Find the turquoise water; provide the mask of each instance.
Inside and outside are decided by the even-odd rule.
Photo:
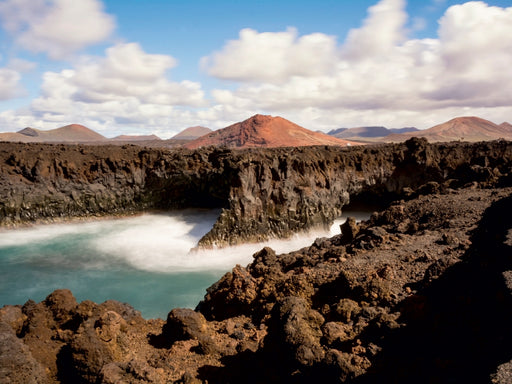
[[[8,304],[23,304],[29,299],[39,302],[55,289],[66,288],[71,290],[79,302],[86,299],[100,303],[109,299],[127,302],[140,311],[145,318],[166,318],[168,312],[174,307],[185,307],[194,308],[203,297],[206,289],[236,264],[246,265],[251,262],[253,253],[267,245],[279,252],[288,252],[311,244],[316,237],[333,235],[339,232],[339,224],[343,219],[337,221],[330,231],[319,231],[298,235],[291,239],[212,250],[191,251],[203,235],[209,231],[218,216],[219,211],[184,211],[178,213],[163,215],[150,214],[128,218],[81,223],[55,224],[0,232],[0,306]]]

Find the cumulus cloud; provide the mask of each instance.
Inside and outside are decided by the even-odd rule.
[[[441,49],[440,54],[443,66],[439,80],[439,87],[429,94],[432,99],[448,102],[454,102],[467,101],[468,105],[477,106],[481,103],[485,103],[498,106],[511,104],[512,96],[512,74],[509,67],[512,62],[512,41],[509,37],[512,33],[512,7],[508,8],[491,7],[482,2],[471,2],[449,8],[440,21],[439,36]]]
[[[405,0],[382,0],[368,10],[368,15],[359,28],[351,30],[343,40],[319,32],[301,36],[293,27],[281,32],[260,32],[250,29],[240,31],[239,37],[201,60],[202,67],[211,76],[235,82],[229,86],[211,91],[212,105],[207,104],[200,83],[188,81],[170,81],[166,75],[176,64],[176,60],[169,55],[150,55],[136,44],[119,44],[108,49],[104,57],[84,59],[64,71],[45,73],[41,94],[28,109],[15,116],[8,112],[0,114],[0,121],[24,127],[32,119],[49,124],[80,122],[100,131],[106,127],[144,126],[149,132],[168,132],[192,125],[202,125],[219,128],[244,119],[255,113],[269,113],[283,116],[308,128],[326,130],[342,126],[383,125],[394,127],[415,125],[423,129],[460,115],[476,115],[496,122],[511,121],[512,99],[512,39],[512,8],[492,7],[481,1],[465,3],[448,8],[439,21],[438,35],[431,38],[417,39],[407,35],[416,29],[421,29],[424,21],[412,19],[412,31],[405,10]],[[9,97],[19,80],[11,67],[5,67],[0,73],[6,79],[0,83],[0,97]],[[11,3],[47,4],[47,0],[6,0]],[[16,19],[9,21],[9,28],[20,28]]]
[[[87,46],[104,41],[111,33],[115,26],[114,18],[104,12],[102,3],[97,0],[4,0],[0,5],[0,19],[3,26],[7,31],[14,35],[17,43],[22,47],[36,53],[44,52],[52,59],[61,59],[66,57],[70,54]]]
[[[5,66],[0,68],[0,100],[7,100],[20,97],[25,95],[26,91],[21,84],[21,74],[24,72],[28,72],[32,70],[37,66],[36,63],[17,58],[14,58],[9,60]],[[0,55],[0,61],[2,58]]]
[[[107,49],[105,58],[101,59],[96,58],[87,60],[77,65],[70,77],[63,74],[59,77],[65,84],[72,85],[75,89],[71,96],[72,100],[90,103],[104,103],[110,101],[115,101],[125,98],[134,98],[143,104],[164,104],[195,106],[201,106],[203,102],[203,92],[200,88],[200,84],[191,81],[173,82],[166,79],[166,72],[176,65],[176,60],[171,56],[145,53],[137,43],[127,43],[117,45]],[[47,92],[48,87],[43,83],[43,91]]]
[[[12,69],[8,68],[0,68],[0,100],[6,100],[18,97],[22,94],[22,89],[19,83],[21,78],[20,73]]]
[[[372,59],[381,55],[387,55],[388,51],[392,49],[405,40],[405,24],[407,20],[407,14],[404,9],[405,7],[405,0],[383,0],[368,9],[368,16],[361,27],[350,31],[342,49],[345,56],[352,60],[368,58]]]
[[[280,82],[292,76],[316,76],[330,71],[333,67],[333,58],[336,54],[336,41],[335,37],[319,33],[312,34],[299,37],[296,29],[290,28],[283,32],[266,32],[260,33],[251,29],[243,29],[239,35],[239,39],[228,42],[222,50],[202,59],[201,65],[210,75],[224,79],[244,81],[263,81]]]
[[[32,101],[29,112],[37,119],[55,124],[75,122],[90,123],[91,128],[102,130],[109,125],[113,127],[117,126],[140,127],[153,131],[157,128],[174,127],[177,122],[187,118],[191,114],[182,107],[201,107],[205,104],[203,92],[199,83],[189,81],[173,82],[167,79],[167,73],[177,62],[171,56],[146,53],[137,43],[117,44],[107,50],[103,58],[86,58],[71,68],[56,72],[44,72],[40,96]],[[11,115],[4,115],[7,120]]]
[[[302,120],[325,124],[327,120],[320,115],[336,116],[339,125],[349,121],[365,121],[370,115],[374,124],[396,123],[410,119],[430,121],[432,116],[438,119],[448,111],[454,115],[473,114],[483,110],[488,117],[491,110],[495,110],[497,116],[503,117],[504,106],[512,107],[512,72],[509,68],[512,59],[512,12],[512,8],[492,7],[483,2],[471,2],[450,7],[439,21],[438,37],[429,39],[414,39],[407,36],[407,17],[404,0],[383,0],[368,10],[368,16],[359,28],[351,30],[342,44],[335,46],[335,38],[315,33],[315,41],[322,47],[319,62],[330,64],[313,66],[313,70],[300,72],[286,60],[282,52],[293,51],[297,57],[315,57],[315,49],[298,42],[312,35],[299,37],[294,31],[281,32],[289,38],[279,40],[279,50],[271,46],[265,49],[258,47],[270,36],[252,31],[241,33],[239,40],[229,42],[222,50],[215,53],[206,60],[210,74],[239,82],[238,88],[231,90],[218,90],[212,93],[218,110],[226,110],[226,104],[238,108],[247,106],[272,113],[297,116]],[[266,66],[261,59],[260,52],[264,53]],[[259,62],[252,68],[252,62]]]

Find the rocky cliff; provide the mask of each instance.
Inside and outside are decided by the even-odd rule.
[[[129,305],[112,301],[96,304],[86,300],[79,304],[68,290],[55,291],[40,303],[29,301],[21,306],[6,306],[0,309],[0,382],[7,383],[311,383],[436,383],[475,382],[510,383],[512,378],[512,337],[509,329],[512,318],[512,215],[512,188],[481,188],[475,183],[461,189],[452,189],[451,183],[431,184],[411,191],[409,199],[396,202],[387,209],[373,214],[370,221],[359,223],[349,219],[342,227],[340,236],[316,240],[311,246],[288,254],[278,255],[270,248],[261,249],[247,267],[237,266],[211,287],[197,309],[173,309],[165,320],[145,320]]]
[[[422,139],[399,145],[343,150],[325,147],[234,152],[218,149],[172,152],[148,150],[132,147],[107,147],[16,145],[4,148],[1,163],[2,191],[2,216],[5,223],[65,216],[75,216],[200,205],[225,207],[216,227],[202,240],[206,244],[282,234],[330,219],[350,198],[381,199],[391,203],[362,224],[349,217],[337,237],[317,239],[311,246],[280,256],[268,247],[256,253],[250,266],[236,266],[209,289],[197,309],[171,309],[166,320],[145,320],[129,305],[111,301],[99,304],[86,300],[79,304],[68,290],[54,291],[42,302],[0,308],[0,383],[319,383],[425,383],[488,382],[504,384],[512,381],[512,260],[512,177],[511,172],[512,145],[507,142],[429,145]]]
[[[472,144],[429,144],[424,140],[412,139],[405,143],[359,148],[316,147],[232,150],[211,147],[195,151],[185,149],[170,151],[137,147],[0,143],[0,224],[13,225],[25,222],[129,213],[152,209],[169,209],[191,207],[223,207],[220,217],[212,229],[200,242],[201,246],[222,245],[261,240],[270,237],[284,237],[317,225],[328,225],[352,198],[363,197],[381,202],[408,195],[410,190],[429,183],[451,183],[456,187],[475,181],[487,186],[500,185],[511,181],[512,143],[504,141],[487,142]]]

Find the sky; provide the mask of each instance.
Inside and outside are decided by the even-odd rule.
[[[391,128],[411,126],[424,129],[458,116],[477,116],[499,123],[512,120],[512,0],[465,1],[439,0],[314,0],[215,0],[0,0],[0,132],[17,131],[28,126],[40,129],[51,129],[74,123],[84,125],[108,137],[124,134],[154,134],[166,139],[188,127],[200,125],[216,129],[244,120],[257,113],[281,116],[311,130],[328,131],[335,128],[381,125]]]

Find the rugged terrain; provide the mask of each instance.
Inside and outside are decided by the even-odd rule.
[[[487,179],[454,189],[451,183],[431,183],[409,191],[409,196],[372,215],[370,221],[358,223],[350,218],[341,228],[341,234],[329,239],[318,239],[309,247],[288,254],[278,255],[267,247],[256,254],[248,267],[237,266],[211,287],[197,309],[173,309],[166,320],[145,320],[129,305],[111,301],[99,305],[88,301],[77,303],[70,291],[57,290],[40,303],[29,301],[21,306],[6,306],[0,310],[0,381],[4,383],[271,383],[352,382],[437,383],[476,382],[509,383],[512,378],[512,259],[512,188],[499,188]]]
[[[3,144],[0,160],[3,225],[36,220],[118,213],[154,208],[164,209],[197,205],[225,207],[214,229],[203,240],[203,245],[259,238],[273,234],[282,234],[333,218],[349,200],[384,203],[387,207],[360,224],[349,218],[336,237],[318,239],[309,247],[280,256],[268,247],[256,253],[250,266],[237,266],[209,288],[196,309],[172,309],[166,319],[145,320],[129,305],[111,301],[99,304],[88,301],[78,303],[68,290],[54,291],[42,302],[0,308],[0,383],[266,383],[357,382],[431,383],[476,382],[510,383],[512,378],[512,259],[512,144],[508,142],[429,144],[425,140],[413,139],[403,144],[361,148],[320,147],[234,151],[212,147],[198,151],[162,151],[130,146],[78,146],[31,144]]]
[[[327,225],[340,215],[342,208],[352,199],[363,198],[386,202],[408,194],[408,188],[416,188],[429,182],[450,183],[456,188],[469,182],[487,180],[493,183],[506,183],[511,179],[512,143],[504,141],[476,143],[429,144],[424,140],[413,139],[405,143],[371,147],[346,148],[319,146],[315,147],[233,150],[211,147],[195,151],[183,149],[171,151],[130,146],[100,146],[0,143],[0,225],[10,226],[37,221],[49,221],[93,216],[125,214],[151,209],[170,209],[192,207],[211,207],[224,208],[212,230],[200,241],[201,246],[223,245],[286,236],[319,225]]]

